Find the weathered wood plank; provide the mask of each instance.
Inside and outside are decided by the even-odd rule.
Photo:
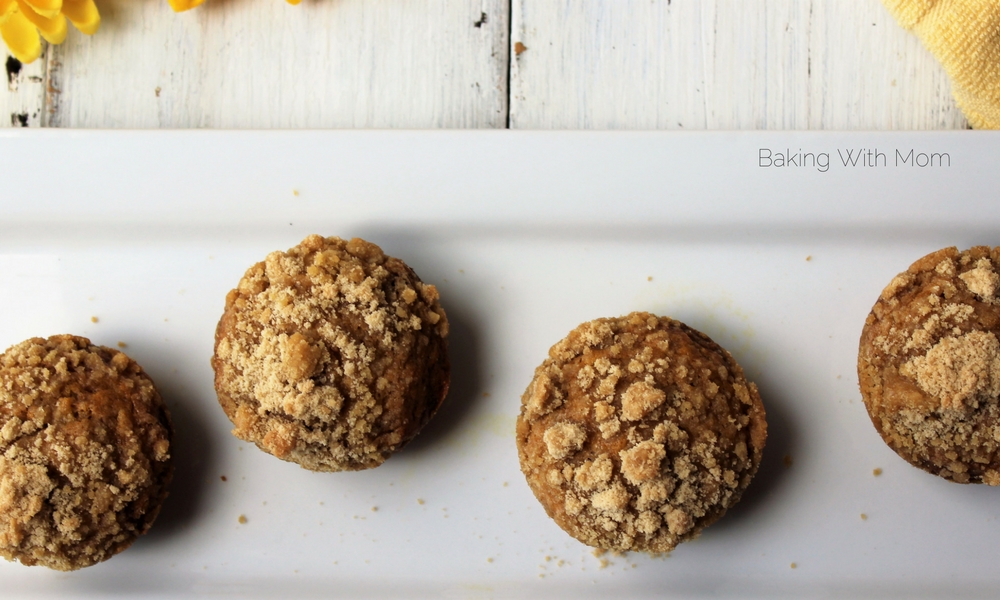
[[[419,2],[383,2],[379,0],[305,0],[295,7],[278,0],[209,0],[197,9],[176,16],[164,1],[102,2],[102,29],[92,38],[72,34],[63,45],[51,50],[61,67],[53,73],[52,84],[60,92],[49,125],[62,127],[141,128],[204,127],[243,128],[408,127],[502,127],[506,125],[509,3],[505,0],[427,0]]]
[[[512,0],[512,45],[525,48],[511,64],[511,126],[521,128],[743,129],[914,129],[966,127],[965,121],[951,97],[949,83],[940,66],[912,35],[899,28],[878,2],[837,2],[833,0],[785,0],[781,2],[747,2],[743,0],[658,0],[625,3],[611,0],[569,4],[544,0]]]

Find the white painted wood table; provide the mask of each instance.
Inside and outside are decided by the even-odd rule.
[[[549,0],[305,0],[296,7],[279,0],[211,0],[189,12],[174,15],[164,0],[97,0],[104,22],[93,38],[72,30],[65,44],[47,49],[40,60],[22,67],[8,59],[8,89],[0,98],[4,126],[115,128],[343,128],[368,127],[441,128],[812,129],[951,129],[968,127],[951,96],[949,82],[940,66],[914,36],[898,27],[878,0],[582,0],[574,3]]]

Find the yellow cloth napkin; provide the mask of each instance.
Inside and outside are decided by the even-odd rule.
[[[954,95],[958,105],[974,128],[1000,129],[1000,0],[882,0],[885,6],[903,27],[913,30],[921,41],[941,63],[952,82]]]

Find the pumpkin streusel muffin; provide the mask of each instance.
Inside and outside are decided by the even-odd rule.
[[[554,521],[572,536],[589,546],[616,551],[668,552],[681,542],[692,539],[736,503],[758,469],[766,437],[765,412],[755,385],[748,382],[732,356],[702,333],[669,318],[638,312],[620,318],[600,319],[582,324],[552,348],[524,393],[516,434],[521,467],[534,494]]]
[[[169,415],[151,380],[133,360],[117,350],[94,345],[86,338],[59,334],[48,339],[32,338],[12,347],[0,356],[0,556],[29,565],[42,565],[66,572],[98,563],[125,549],[151,527],[166,497],[173,470],[170,459],[171,427]]]
[[[448,322],[435,286],[424,284],[403,261],[385,255],[378,246],[358,238],[349,241],[312,235],[286,252],[274,252],[248,270],[235,289],[227,295],[224,313],[217,327],[213,365],[219,402],[234,425],[233,434],[277,457],[316,471],[360,470],[376,467],[413,438],[438,410],[449,388],[449,364],[447,352]]]
[[[962,252],[951,246],[923,257],[889,282],[867,318],[860,340],[858,369],[861,394],[875,428],[889,447],[912,465],[955,482],[1000,485],[1000,281],[1000,247],[978,246]]]

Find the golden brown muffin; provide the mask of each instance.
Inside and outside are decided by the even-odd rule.
[[[917,467],[955,482],[1000,485],[1000,342],[1000,311],[998,307],[1000,248],[981,246],[960,253],[952,246],[923,257],[893,279],[883,291],[866,320],[860,342],[858,369],[861,393],[873,424],[886,443],[900,456]]]
[[[623,317],[584,322],[552,348],[523,395],[516,435],[521,467],[534,494],[554,521],[572,536],[589,546],[616,551],[668,552],[681,542],[694,538],[738,500],[758,468],[766,438],[765,412],[755,385],[748,382],[732,356],[700,332],[669,318],[638,312]]]
[[[0,556],[29,565],[42,565],[66,572],[99,563],[128,547],[151,527],[165,498],[173,470],[169,455],[172,431],[167,411],[151,380],[133,360],[117,350],[94,345],[86,338],[59,334],[47,339],[33,338],[9,348],[0,358]]]
[[[235,426],[233,434],[278,457],[316,471],[361,470],[378,466],[419,432],[440,406],[450,385],[447,349],[448,322],[434,285],[425,285],[402,260],[386,256],[378,246],[357,238],[347,241],[313,235],[286,252],[273,252],[262,262],[251,267],[226,299],[225,311],[217,327],[213,365],[219,402]]]

